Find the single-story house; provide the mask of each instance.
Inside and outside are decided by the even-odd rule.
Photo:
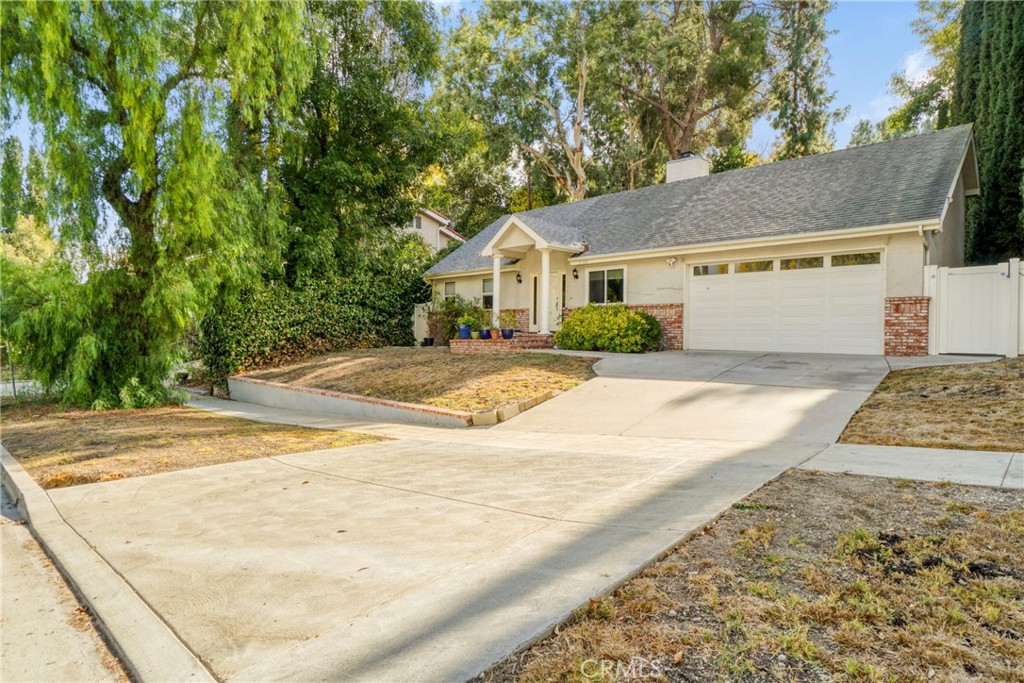
[[[963,266],[965,197],[979,194],[979,180],[971,126],[966,125],[901,139],[710,175],[708,161],[692,153],[669,162],[665,184],[503,216],[425,273],[438,295],[479,299],[494,311],[516,310],[519,330],[549,335],[567,316],[587,303],[619,303],[654,314],[664,327],[664,348],[903,355],[928,354],[929,306],[924,279],[926,265]]]
[[[453,242],[466,243],[466,238],[454,229],[449,218],[438,212],[428,208],[420,208],[410,222],[403,227],[403,232],[420,236],[434,254],[439,252],[446,248]]]

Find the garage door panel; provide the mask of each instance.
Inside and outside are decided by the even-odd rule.
[[[752,351],[776,351],[881,354],[883,347],[883,329],[885,278],[883,266],[870,265],[704,276],[691,276],[686,327],[689,348]]]

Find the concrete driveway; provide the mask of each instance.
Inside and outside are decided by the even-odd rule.
[[[831,442],[837,439],[850,418],[890,369],[884,357],[807,354],[769,354],[730,352],[687,352],[608,357],[594,367],[600,377],[497,427],[498,430],[681,438],[778,442]]]
[[[465,680],[548,629],[589,598],[609,590],[744,495],[824,450],[887,369],[883,358],[733,354],[660,354],[602,360],[596,379],[495,428],[464,430],[376,426],[369,431],[402,436],[397,441],[243,462],[50,491],[61,515],[124,577],[219,678],[231,680],[320,680],[431,681]],[[270,410],[213,401],[205,407],[275,420]],[[281,414],[282,421],[306,419]]]

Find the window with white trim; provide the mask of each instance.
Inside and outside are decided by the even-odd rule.
[[[852,253],[844,254],[839,254],[831,256],[831,266],[838,267],[864,265],[877,265],[881,263],[881,253],[877,251],[873,252]]]
[[[456,294],[455,281],[444,282],[444,298],[446,299],[455,295]]]
[[[482,281],[482,304],[484,309],[491,310],[493,309],[493,278],[484,278]]]
[[[588,302],[600,304],[622,303],[625,301],[624,268],[614,268],[602,270],[592,270],[588,272]]]
[[[711,264],[694,266],[693,271],[694,276],[716,275],[723,274],[728,274],[729,270],[729,263],[722,263],[720,264]]]
[[[413,228],[418,230],[422,229],[422,217],[418,214],[413,220]]]

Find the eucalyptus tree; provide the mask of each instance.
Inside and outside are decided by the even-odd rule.
[[[644,113],[645,141],[654,136],[660,139],[659,160],[678,157],[684,151],[705,152],[710,146],[721,150],[747,135],[754,119],[763,111],[765,86],[771,65],[768,52],[769,11],[755,4],[738,0],[703,0],[696,2],[672,2],[664,0],[615,3],[599,60],[604,81],[619,92],[629,110]]]
[[[135,404],[139,393],[155,401],[167,397],[162,385],[178,353],[178,342],[204,310],[220,284],[255,266],[252,202],[245,201],[248,179],[241,177],[226,152],[228,111],[265,142],[279,134],[306,83],[309,63],[302,1],[154,2],[4,2],[1,10],[2,112],[5,126],[23,115],[39,130],[48,168],[47,217],[60,239],[50,277],[33,285],[35,296],[10,329],[26,363],[45,384],[60,386],[68,402],[99,405]]]
[[[443,91],[485,124],[494,148],[515,150],[539,166],[556,184],[565,198],[573,202],[587,196],[592,133],[588,117],[592,96],[590,78],[595,67],[596,29],[608,7],[605,3],[576,0],[549,2],[542,0],[486,0],[476,16],[463,12],[462,21],[449,38]]]

